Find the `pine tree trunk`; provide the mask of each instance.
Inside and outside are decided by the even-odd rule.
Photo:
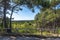
[[[8,25],[6,20],[6,16],[7,6],[7,1],[9,0],[3,0],[4,9],[3,10],[4,17],[3,18],[3,26],[5,27],[5,31],[6,33],[10,33],[10,29],[8,29]]]

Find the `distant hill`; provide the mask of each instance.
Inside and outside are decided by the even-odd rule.
[[[30,22],[35,20],[14,20],[11,22]]]

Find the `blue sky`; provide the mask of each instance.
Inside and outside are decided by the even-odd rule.
[[[41,10],[36,7],[34,8],[35,12],[32,12],[31,10],[24,6],[22,6],[20,7],[24,10],[20,11],[16,12],[18,13],[13,13],[12,19],[13,17],[15,21],[16,20],[34,20],[35,15],[39,12],[41,12],[39,11]],[[56,8],[59,9],[60,9],[60,4],[56,5]],[[7,15],[8,17],[10,16],[8,15]]]
[[[12,19],[13,17],[14,19],[15,20],[34,20],[35,15],[40,11],[37,7],[34,8],[35,12],[33,12],[29,9],[26,7],[22,6],[20,7],[24,10],[20,11],[16,12],[18,13],[13,13]],[[7,15],[8,17],[10,16],[8,15]]]

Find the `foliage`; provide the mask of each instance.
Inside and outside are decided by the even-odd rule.
[[[60,28],[59,26],[60,26],[60,21],[59,20],[60,20],[60,13],[59,13],[59,10],[46,9],[44,12],[39,13],[36,15],[35,20],[36,20],[38,26],[39,25],[39,27],[38,28],[40,28],[40,29],[43,28],[44,29],[46,28],[49,29],[48,31],[51,31],[51,30],[54,31],[53,29],[57,30],[58,28]],[[50,29],[52,29],[50,30]],[[56,29],[57,28],[57,29]]]
[[[37,28],[36,30],[37,27],[34,25],[36,25],[33,20],[31,21],[16,21],[14,22],[13,20],[12,25],[13,25],[12,30],[13,32],[26,33],[32,34],[37,32]]]
[[[34,7],[37,6],[39,9],[41,5],[43,8],[41,9],[41,13],[39,13],[36,15],[35,20],[30,22],[22,22],[20,23],[20,22],[14,22],[12,23],[12,28],[13,30],[12,30],[13,32],[19,32],[20,33],[22,32],[22,33],[34,33],[37,32],[37,30],[31,30],[31,29],[37,29],[37,28],[41,28],[42,26],[44,29],[45,27],[48,28],[49,27],[49,28],[53,28],[53,27],[60,27],[60,21],[59,21],[60,20],[60,13],[59,10],[54,10],[52,8],[55,7],[56,5],[60,3],[60,0],[0,0],[0,7],[1,9],[0,9],[0,15],[1,15],[1,12],[3,13],[3,16],[4,18],[3,18],[3,22],[5,26],[4,26],[6,28],[9,25],[9,21],[10,21],[10,24],[11,24],[11,19],[14,11],[15,12],[23,9],[20,8],[21,5],[26,5],[28,8],[31,9],[32,11],[34,11]],[[6,18],[6,14],[10,14],[10,19]],[[8,12],[11,11],[11,14]],[[9,11],[7,11],[8,9]],[[21,31],[20,29],[22,29]],[[12,4],[14,4],[12,5]],[[3,10],[1,11],[1,10]],[[55,11],[57,11],[55,12]],[[56,23],[54,24],[54,23]],[[55,24],[57,24],[55,25]],[[11,25],[10,26],[11,27]],[[37,26],[39,26],[37,27]],[[28,29],[26,30],[26,29]],[[2,23],[1,23],[2,24]],[[1,25],[0,26],[1,26]],[[24,30],[25,29],[25,30]],[[39,32],[39,31],[38,32]]]

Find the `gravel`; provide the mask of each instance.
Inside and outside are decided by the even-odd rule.
[[[42,38],[30,37],[24,37],[16,36],[18,37],[10,36],[0,36],[0,40],[60,40],[60,38]]]

